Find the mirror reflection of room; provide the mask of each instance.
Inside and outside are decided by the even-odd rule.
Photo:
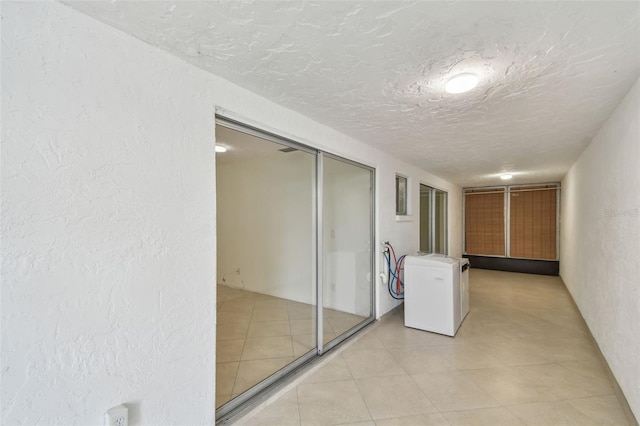
[[[274,142],[260,136],[217,125],[216,145],[224,150],[216,155],[217,202],[217,349],[216,406],[220,407],[298,359],[318,351],[317,322],[316,203],[317,153]],[[329,343],[373,315],[371,283],[372,251],[372,170],[328,157],[323,159],[322,188],[323,203],[322,222],[322,344]]]

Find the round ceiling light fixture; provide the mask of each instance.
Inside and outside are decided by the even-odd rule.
[[[502,180],[508,180],[512,178],[514,176],[511,174],[504,174],[500,175],[500,177]]]
[[[222,153],[227,152],[228,149],[224,146],[220,145],[215,145],[215,152],[218,153]]]
[[[475,74],[469,73],[464,73],[453,76],[449,79],[445,86],[445,90],[449,93],[455,94],[459,93],[463,93],[469,91],[475,87],[478,83],[478,78]]]

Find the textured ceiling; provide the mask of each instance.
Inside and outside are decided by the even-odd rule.
[[[429,171],[464,186],[497,184],[499,172],[512,171],[515,183],[558,181],[567,171],[640,74],[640,2],[352,2],[235,2],[185,1],[180,2],[74,1],[66,4],[239,85]],[[449,74],[472,70],[482,76],[479,86],[467,94],[449,95],[442,90]]]

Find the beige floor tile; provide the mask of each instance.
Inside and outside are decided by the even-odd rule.
[[[368,318],[352,315],[339,317],[329,318],[327,319],[336,335],[339,335],[347,331],[366,320]]]
[[[450,364],[445,356],[436,349],[439,347],[431,346],[420,347],[388,349],[392,356],[405,371],[410,374],[415,373],[436,372],[451,371],[455,368]]]
[[[352,380],[305,384],[297,386],[301,425],[329,425],[367,421],[372,420],[368,410],[353,379]]]
[[[251,426],[295,426],[300,425],[300,419],[298,405],[297,393],[296,389],[292,389],[279,398],[279,399],[259,412],[256,416],[238,423],[238,426],[244,425]]]
[[[299,418],[294,414],[295,400],[277,401],[270,413],[264,409],[263,417],[256,418],[256,424],[372,424],[371,413],[376,416],[399,415],[375,421],[376,425],[518,424],[547,425],[625,425],[626,420],[611,389],[605,369],[597,357],[586,327],[559,278],[481,270],[471,270],[471,311],[454,338],[405,327],[402,306],[384,317],[384,321],[366,329],[346,350],[298,386],[295,396],[303,395],[305,403],[298,401]],[[275,372],[315,346],[315,307],[270,296],[218,286],[217,405],[237,395]],[[406,372],[432,406],[446,412],[410,415],[414,405],[402,399],[407,395],[420,395],[409,390],[397,391],[405,386]],[[351,326],[349,314],[327,309],[324,327],[326,341],[335,338],[334,331]],[[290,341],[272,342],[249,341],[247,356],[271,357],[288,344],[291,349],[282,357],[239,361],[250,328],[252,339],[292,337]],[[402,413],[387,412],[396,408],[388,403],[410,404]],[[238,368],[230,391],[234,365]],[[291,333],[284,335],[286,321]],[[230,365],[228,373],[220,365]],[[279,418],[280,412],[290,414]]]
[[[253,312],[251,319],[253,321],[289,321],[288,310],[284,308],[278,307],[254,307]]]
[[[450,412],[443,413],[444,416],[452,426],[511,426],[524,425],[521,421],[505,408],[500,407],[496,408],[489,408]]]
[[[551,359],[535,350],[532,347],[525,339],[512,339],[508,342],[477,343],[478,348],[484,353],[498,360],[504,365],[511,366],[537,364],[550,363]]]
[[[406,416],[386,419],[376,420],[376,426],[449,426],[450,424],[442,414],[438,413],[434,413],[432,414],[410,416]]]
[[[218,299],[219,305],[217,331],[217,361],[224,363],[242,360],[242,351],[245,347],[247,338],[289,337],[291,333],[288,318],[289,303],[305,306],[305,305],[279,298],[230,288],[223,286],[218,286]],[[229,398],[234,397],[242,390],[249,388],[276,371],[282,367],[280,360],[274,362],[269,359],[275,356],[292,360],[293,345],[291,341],[268,342],[262,347],[254,340],[250,340],[244,359],[256,357],[256,361],[263,357],[264,362],[260,364],[254,375],[247,371],[246,366],[242,369],[241,379],[232,394],[230,389],[228,394],[218,392],[218,396]],[[254,321],[253,314],[255,308],[258,312],[258,321]],[[284,320],[269,321],[268,318],[284,318]],[[222,377],[222,384],[228,383],[228,377]],[[272,366],[270,371],[265,368],[268,364]]]
[[[282,358],[265,359],[246,361],[240,361],[233,390],[233,395],[243,392],[271,375],[289,363],[293,361],[293,357],[286,357]]]
[[[546,402],[522,405],[512,406],[506,408],[526,425],[545,426],[556,426],[560,425],[567,426],[595,426],[599,424],[593,421],[588,417],[566,403],[562,401]]]
[[[323,334],[323,345],[326,345],[336,338],[336,334],[331,331],[327,331],[326,328]]]
[[[501,405],[481,388],[475,384],[473,380],[465,376],[463,372],[455,371],[450,372],[432,373],[424,373],[412,374],[411,377],[425,394],[441,412],[493,407]]]
[[[540,353],[544,354],[545,357],[555,362],[577,361],[582,360],[597,359],[598,355],[597,350],[590,340],[585,337],[576,337],[572,338],[553,338],[535,339],[530,342],[536,349]]]
[[[275,309],[288,310],[288,301],[282,298],[270,297],[261,296],[261,297],[255,300],[254,305],[255,309]]]
[[[312,334],[316,332],[316,321],[313,319],[290,319],[289,321],[291,333],[293,335],[301,335],[301,334],[305,335]]]
[[[247,338],[263,337],[286,336],[290,336],[291,332],[290,328],[289,321],[262,321],[258,322],[252,322],[248,329]]]
[[[376,377],[356,380],[356,383],[373,419],[391,418],[401,416],[423,414],[437,412],[437,409],[418,387],[409,376],[398,376]],[[398,396],[390,398],[390,395]]]
[[[239,362],[232,362],[228,363],[216,363],[216,394],[226,394],[230,395],[232,393],[239,364]]]
[[[317,332],[316,327],[316,319],[293,319],[289,321],[292,335],[301,335],[314,334]],[[333,330],[330,324],[326,318],[323,324],[323,332],[333,335]]]
[[[294,356],[300,356],[304,354],[317,347],[317,338],[315,334],[307,334],[293,335],[292,337]],[[324,342],[332,341],[336,336],[330,331],[324,331]]]
[[[348,313],[334,309],[323,307],[323,313],[325,318],[332,318],[349,316],[353,315]]]
[[[538,381],[549,388],[549,392],[561,399],[570,399],[613,394],[613,390],[608,379],[600,378],[564,367],[558,364],[544,364],[542,365],[535,365],[518,367],[523,373]]]
[[[261,293],[254,293],[256,302],[257,301],[267,302],[274,301],[281,301],[286,300],[279,297]]]
[[[227,402],[232,399],[232,395],[230,394],[216,394],[216,407],[219,407]]]
[[[382,376],[402,375],[407,373],[396,363],[396,361],[386,349],[373,349],[353,350],[350,348],[343,353],[343,357],[354,378],[362,378]]]
[[[480,387],[487,392],[490,396],[503,405],[511,405],[531,403],[536,402],[553,401],[559,399],[551,391],[551,389],[535,376],[525,374],[520,367],[502,367],[495,368],[472,370],[464,372],[465,376],[469,377]]]
[[[629,424],[619,401],[614,395],[602,396],[570,400],[564,401],[594,421],[602,425],[607,425],[626,426]]]
[[[217,294],[218,300],[228,301],[236,299],[251,300],[255,300],[257,294],[255,293],[238,289],[233,289],[224,285],[217,285]]]
[[[514,339],[540,339],[552,337],[558,338],[569,337],[574,334],[571,330],[562,328],[555,324],[525,313],[521,309],[519,316],[509,315],[509,321],[505,323],[502,329],[502,334]],[[528,309],[525,307],[525,311]]]
[[[295,357],[299,357],[313,350],[317,347],[317,339],[315,335],[309,334],[307,335],[297,335],[291,336],[292,339],[293,353]]]
[[[289,319],[293,320],[300,319],[313,319],[317,317],[316,309],[317,309],[315,305],[311,305],[294,302],[289,302],[288,307],[288,311]]]
[[[304,384],[335,381],[348,380],[353,378],[347,364],[341,356],[337,356],[329,361],[314,373],[305,379]]]
[[[246,312],[228,311],[223,312],[217,312],[217,324],[220,325],[234,324],[236,323],[243,322],[245,323],[251,321],[252,315],[251,311]]]
[[[485,315],[481,312],[470,312],[461,325],[455,337],[458,338],[465,338],[476,337],[485,338],[488,334],[501,337],[506,338],[507,334],[503,333],[504,327],[504,321],[501,321],[493,315],[489,316]]]
[[[221,363],[240,361],[245,341],[246,340],[225,340],[217,343],[216,348],[216,362]]]
[[[293,348],[291,336],[277,336],[273,337],[247,338],[242,353],[241,360],[250,360],[276,358],[287,357],[293,356]]]
[[[222,306],[218,310],[218,312],[237,312],[245,314],[250,314],[254,307],[255,302],[252,300],[247,301],[241,298],[236,299],[232,299],[224,302]]]
[[[221,324],[223,325],[218,324],[216,331],[216,337],[217,341],[228,340],[235,340],[246,339],[249,326],[250,322],[234,322],[236,323]]]
[[[336,426],[376,426],[374,421],[365,421],[363,422],[345,423],[341,423]]]
[[[500,361],[487,354],[483,353],[475,344],[461,344],[459,345],[452,345],[434,346],[434,353],[441,355],[451,366],[454,370],[462,370],[488,368],[498,367],[502,365]]]
[[[375,336],[379,339],[386,348],[397,348],[423,346],[446,344],[456,344],[453,338],[419,330],[403,327],[398,327],[398,325],[382,325],[374,331]]]
[[[369,333],[364,335],[356,337],[357,340],[348,348],[352,350],[365,349],[381,349],[385,347],[373,333]]]
[[[604,379],[608,380],[608,375],[605,367],[599,359],[586,359],[586,360],[563,362],[557,363],[560,365],[568,369],[580,374]]]

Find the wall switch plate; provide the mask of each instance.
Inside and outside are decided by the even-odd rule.
[[[120,405],[110,409],[105,412],[104,421],[104,426],[128,426],[128,409],[124,405]]]

